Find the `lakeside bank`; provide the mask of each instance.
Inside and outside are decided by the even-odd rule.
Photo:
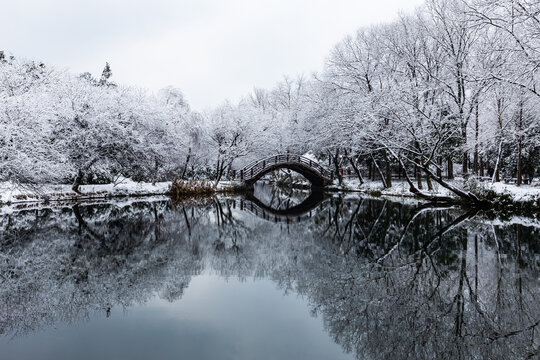
[[[0,183],[0,205],[6,205],[22,203],[37,203],[98,200],[112,198],[162,196],[178,194],[184,196],[210,195],[221,193],[240,193],[246,190],[245,184],[237,181],[220,181],[216,186],[213,182],[203,181],[155,182],[157,183],[136,182],[126,178],[121,178],[114,183],[106,184],[80,185],[80,193],[74,192],[68,184],[19,185],[7,182]],[[514,212],[521,214],[525,213],[530,216],[538,216],[540,212],[540,183],[518,186],[512,184],[480,182],[476,183],[466,183],[462,180],[455,180],[456,184],[464,187],[489,201],[491,208],[497,211]],[[326,187],[324,192],[343,192],[362,193],[372,196],[407,198],[427,202],[418,198],[410,191],[407,183],[403,181],[394,181],[391,187],[384,188],[380,181],[367,181],[362,184],[356,179],[344,179],[341,185],[333,184]],[[432,190],[423,190],[431,194],[443,196],[454,196],[450,191],[435,183]],[[293,185],[303,188],[309,188],[309,184],[300,182]]]

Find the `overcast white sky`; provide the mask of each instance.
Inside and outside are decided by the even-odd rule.
[[[180,88],[193,108],[199,110],[220,104],[226,99],[236,100],[256,87],[270,88],[285,75],[311,74],[322,69],[325,59],[332,47],[346,35],[363,26],[390,21],[401,11],[408,12],[422,4],[422,0],[175,0],[0,0],[0,49],[18,57],[39,60],[79,73],[87,71],[99,76],[106,60],[111,64],[114,81],[155,90],[170,85]]]

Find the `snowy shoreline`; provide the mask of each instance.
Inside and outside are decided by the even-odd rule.
[[[139,197],[162,196],[168,195],[170,191],[171,181],[154,183],[136,182],[124,178],[114,184],[81,185],[79,195],[71,189],[71,185],[46,184],[38,186],[22,186],[7,182],[0,183],[0,205],[20,204],[25,203],[72,202],[105,199],[121,197]],[[324,191],[333,192],[345,192],[364,193],[370,195],[401,198],[412,198],[419,200],[409,190],[408,184],[404,181],[394,181],[390,188],[384,189],[380,181],[367,181],[362,184],[356,178],[346,178],[341,185],[334,184],[327,187]],[[514,203],[525,203],[540,204],[540,184],[516,186],[512,184],[496,183],[480,183],[484,191],[489,190],[500,196],[505,196]],[[241,183],[234,181],[220,181],[215,188],[215,193],[230,192],[236,188],[241,187]],[[443,196],[452,196],[451,192],[435,183],[433,190],[428,193]],[[455,180],[459,182],[463,180]]]
[[[486,193],[490,192],[500,199],[488,199],[494,203],[503,200],[516,205],[525,204],[530,204],[533,210],[540,211],[540,182],[536,182],[531,185],[525,185],[517,186],[513,184],[484,182],[478,182],[476,190]],[[365,181],[362,185],[356,178],[344,178],[342,185],[335,184],[328,187],[328,191],[356,192],[365,193],[371,195],[390,197],[409,198],[413,198],[417,199],[415,195],[409,191],[409,186],[406,181],[394,181],[391,187],[385,189],[380,181]],[[432,195],[455,197],[454,193],[434,182],[433,183],[433,190],[429,191],[425,189],[423,191]],[[464,189],[464,181],[461,179],[451,181],[460,188]]]
[[[22,186],[7,182],[0,183],[0,205],[4,205],[28,203],[64,202],[69,201],[73,202],[124,197],[139,197],[162,196],[169,195],[172,182],[171,181],[151,183],[141,182],[135,182],[129,179],[124,179],[114,184],[106,184],[80,185],[80,194],[73,191],[71,185],[63,184],[47,184],[31,186]],[[216,193],[229,192],[242,184],[232,181],[220,181],[215,188]]]
[[[80,185],[80,195],[71,189],[71,185],[60,185],[46,184],[38,186],[20,186],[10,183],[0,183],[0,204],[6,204],[37,202],[70,201],[101,199],[115,197],[128,197],[162,195],[166,195],[169,191],[171,182],[158,182],[154,184],[148,183],[139,183],[126,179],[118,183],[111,184]]]

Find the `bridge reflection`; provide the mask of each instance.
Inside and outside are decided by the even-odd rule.
[[[311,218],[315,213],[315,209],[324,207],[325,199],[324,193],[316,191],[314,191],[304,200],[300,203],[290,207],[277,209],[265,204],[255,196],[252,194],[247,194],[245,198],[238,200],[240,210],[249,212],[260,218],[264,219],[271,222],[280,223],[298,223]]]

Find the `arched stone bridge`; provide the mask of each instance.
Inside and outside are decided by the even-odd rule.
[[[302,175],[311,182],[313,188],[321,188],[331,183],[332,179],[331,173],[315,161],[303,156],[289,153],[290,154],[281,154],[272,156],[253,162],[240,171],[240,180],[248,184],[253,184],[262,177],[272,171],[282,168],[286,168],[294,171]]]

